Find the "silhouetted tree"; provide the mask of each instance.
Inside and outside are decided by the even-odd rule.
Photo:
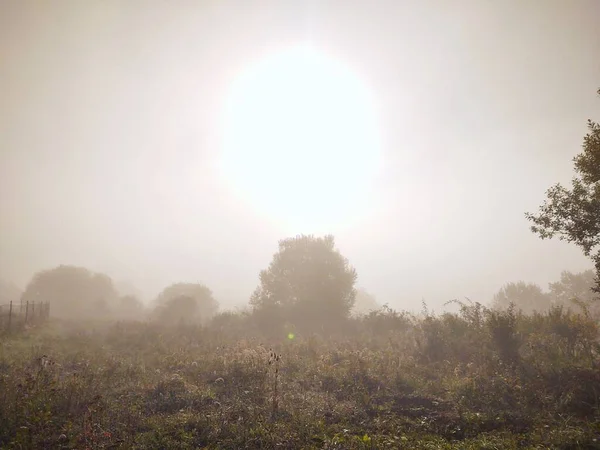
[[[550,238],[557,236],[562,240],[573,242],[583,250],[584,254],[594,261],[596,269],[596,282],[595,291],[600,294],[600,124],[588,120],[589,133],[584,137],[583,151],[574,158],[574,167],[576,174],[572,181],[572,186],[570,190],[557,183],[546,192],[547,199],[540,208],[538,215],[526,213],[526,218],[533,222],[531,230],[543,239]]]
[[[192,321],[205,322],[211,319],[217,312],[219,307],[218,303],[214,298],[211,290],[203,284],[197,283],[176,283],[167,287],[160,293],[155,302],[157,306],[155,313],[155,317],[161,317],[164,315],[166,321],[172,321],[172,314],[166,310],[172,308],[176,308],[175,316],[179,318],[178,314],[183,310],[189,316],[186,318]],[[191,303],[197,305],[192,308]]]
[[[96,317],[107,314],[114,305],[118,296],[110,278],[106,275],[92,272],[85,268],[81,267],[62,265],[56,268],[36,273],[28,284],[22,297],[23,302],[50,302],[52,315],[71,318],[90,317]]]
[[[552,304],[550,296],[546,293],[537,284],[520,281],[515,283],[514,282],[508,283],[499,290],[494,296],[492,303],[492,308],[504,310],[509,308],[511,303],[514,303],[516,309],[528,314],[538,311],[540,312],[548,310]]]
[[[355,302],[356,292],[354,286],[357,276],[355,269],[350,266],[347,259],[335,248],[334,237],[330,235],[320,238],[302,235],[279,241],[279,248],[268,268],[260,272],[260,284],[252,295],[250,302],[256,314],[263,315],[266,324],[270,321],[287,321],[299,325],[320,328],[331,323],[337,319],[347,318]]]
[[[182,323],[190,324],[191,323],[199,323],[201,319],[200,314],[200,308],[197,299],[187,295],[178,295],[168,299],[156,308],[155,313],[155,318],[159,320],[160,322],[171,325],[176,325]]]

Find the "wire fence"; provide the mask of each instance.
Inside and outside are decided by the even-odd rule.
[[[50,310],[50,304],[47,302],[11,302],[7,304],[0,305],[0,332],[8,333],[19,330],[31,325],[42,323],[49,318]]]

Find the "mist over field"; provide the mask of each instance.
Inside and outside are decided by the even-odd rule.
[[[600,4],[597,0],[361,2],[351,1],[79,1],[3,0],[0,4],[0,449],[184,449],[299,448],[322,449],[424,448],[433,449],[600,448]]]
[[[278,240],[298,234],[332,234],[359,274],[359,282],[382,302],[398,308],[419,309],[422,298],[438,309],[450,298],[469,298],[486,303],[504,282],[522,280],[546,286],[565,270],[578,272],[592,267],[576,248],[558,241],[541,242],[530,230],[522,212],[535,210],[549,185],[571,180],[571,160],[579,150],[587,118],[598,117],[600,104],[593,94],[598,86],[600,42],[597,21],[600,6],[594,0],[570,2],[477,2],[379,2],[377,6],[361,2],[236,3],[230,2],[67,2],[3,1],[0,28],[0,279],[24,289],[34,273],[63,264],[82,266],[132,284],[148,302],[170,283],[181,281],[208,283],[225,306],[245,305],[261,270],[275,252]],[[301,65],[285,60],[287,50],[309,44],[321,58],[333,62],[313,71],[339,97],[318,91],[325,104],[315,99],[299,117],[299,99],[282,94],[271,100],[277,87],[255,92],[261,105],[273,105],[274,110],[249,112],[246,121],[266,119],[260,132],[270,136],[285,128],[303,148],[283,139],[274,144],[280,157],[274,157],[264,138],[243,154],[255,162],[245,163],[242,172],[220,170],[227,137],[221,120],[237,80],[258,64],[282,54],[284,69],[273,68],[266,82],[279,75],[298,83],[284,67],[295,67],[298,79],[306,78]],[[376,129],[350,135],[367,120],[345,116],[354,106],[364,108],[367,96]],[[301,127],[321,109],[328,118],[333,137]],[[296,171],[301,154],[321,159],[325,176]],[[295,121],[289,126],[271,126],[274,117],[287,115]],[[349,151],[349,147],[363,135],[377,138]],[[377,169],[370,170],[371,154],[382,159]],[[283,180],[274,174],[290,169]]]

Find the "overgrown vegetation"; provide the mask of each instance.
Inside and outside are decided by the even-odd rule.
[[[360,318],[347,320],[343,331],[329,335],[285,335],[270,339],[259,333],[254,314],[239,315],[225,313],[206,326],[165,327],[143,322],[95,323],[92,329],[56,321],[31,333],[3,339],[0,354],[0,447],[5,448],[331,448],[598,448],[600,437],[600,388],[598,323],[590,317],[558,306],[548,312],[526,316],[511,309],[496,312],[478,304],[460,304],[460,312],[436,316],[426,313],[416,316],[385,308]]]

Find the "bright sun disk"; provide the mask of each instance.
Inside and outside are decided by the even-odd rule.
[[[290,232],[315,233],[327,232],[352,223],[366,213],[372,203],[372,186],[381,168],[381,146],[377,117],[370,92],[360,78],[341,63],[306,46],[298,46],[270,56],[250,67],[237,78],[229,91],[222,119],[223,145],[220,162],[221,174],[238,196],[271,220],[278,222]]]

